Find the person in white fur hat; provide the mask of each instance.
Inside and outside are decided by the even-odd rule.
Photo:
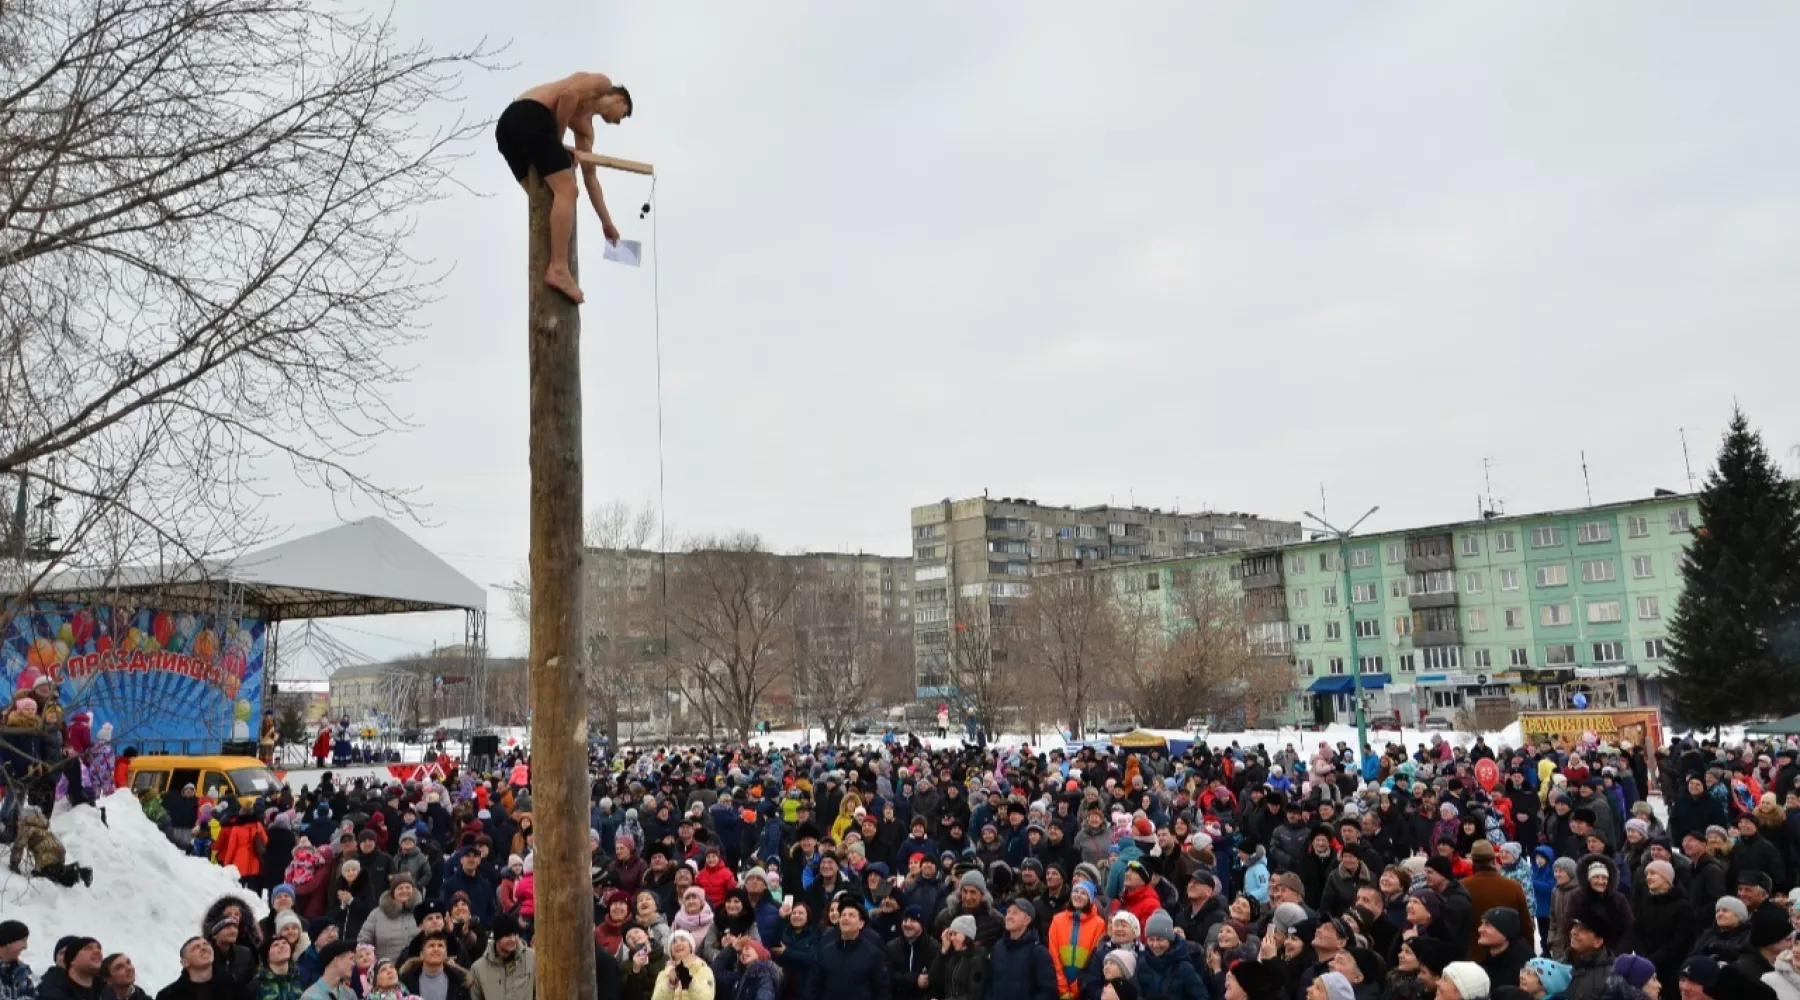
[[[1476,962],[1458,961],[1447,964],[1437,986],[1436,1000],[1483,1000],[1490,995],[1490,981],[1486,972]]]

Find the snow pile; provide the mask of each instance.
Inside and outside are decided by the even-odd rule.
[[[181,852],[146,818],[138,801],[127,791],[117,791],[101,801],[108,822],[103,825],[99,810],[83,806],[52,817],[52,830],[63,843],[68,860],[94,869],[92,887],[64,888],[43,879],[28,879],[7,869],[0,873],[0,919],[20,919],[30,930],[30,942],[24,958],[37,974],[52,966],[51,951],[57,939],[69,935],[97,937],[106,953],[128,953],[137,968],[139,985],[152,995],[180,975],[179,949],[187,939],[198,934],[206,909],[222,895],[235,894],[249,901],[253,894],[239,888],[235,868],[221,868]],[[259,917],[267,909],[256,901]]]

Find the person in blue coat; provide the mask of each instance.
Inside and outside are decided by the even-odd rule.
[[[1242,869],[1242,892],[1261,903],[1267,904],[1269,889],[1269,872],[1266,854],[1263,848],[1246,839],[1238,844],[1237,849]]]
[[[819,945],[815,964],[804,996],[806,1000],[891,1000],[891,974],[884,949],[877,936],[866,928],[866,917],[860,906],[839,907],[837,936],[824,935]]]
[[[1141,995],[1148,997],[1161,997],[1170,1000],[1209,1000],[1209,992],[1194,963],[1194,957],[1187,941],[1177,936],[1173,920],[1165,910],[1157,910],[1147,921],[1144,928],[1146,951],[1136,965],[1137,982]]]
[[[463,893],[468,900],[472,917],[482,926],[488,925],[496,914],[498,905],[495,885],[480,871],[481,857],[478,849],[471,846],[454,855],[452,864],[446,866],[447,870],[440,887],[440,900],[448,908],[457,892]]]
[[[1549,928],[1552,923],[1552,912],[1554,892],[1556,887],[1554,863],[1556,859],[1555,851],[1546,844],[1535,848],[1532,861],[1531,883],[1534,922],[1538,927],[1540,944],[1547,945]]]
[[[1056,1000],[1057,980],[1050,954],[1034,928],[1036,913],[1032,903],[1022,899],[1011,902],[1004,916],[1005,932],[995,944],[990,956],[985,1000]]]

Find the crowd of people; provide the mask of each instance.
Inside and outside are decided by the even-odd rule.
[[[1411,750],[1197,745],[1183,754],[966,746],[934,750],[915,740],[862,748],[691,748],[628,752],[592,761],[591,860],[598,993],[602,1000],[1644,1000],[1800,1000],[1791,890],[1800,872],[1800,765],[1791,746],[1682,743],[1660,752],[1587,740],[1508,747],[1434,739]],[[535,995],[536,878],[529,763],[516,754],[491,772],[407,784],[322,781],[239,810],[220,802],[194,836],[227,846],[246,893],[217,901],[181,950],[181,978],[154,993],[161,1000],[527,1000]],[[19,963],[29,928],[0,923],[0,1000],[143,996],[130,959],[86,938],[62,939],[41,977]],[[269,913],[258,920],[250,895],[266,898]]]

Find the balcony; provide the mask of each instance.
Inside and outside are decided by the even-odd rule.
[[[1453,569],[1453,536],[1446,534],[1440,535],[1415,537],[1408,540],[1404,569],[1410,574]]]
[[[1462,636],[1460,627],[1453,625],[1448,627],[1426,630],[1416,626],[1412,638],[1414,648],[1442,646],[1461,646]]]
[[[1410,608],[1416,611],[1430,608],[1451,607],[1457,605],[1457,594],[1453,591],[1447,591],[1436,593],[1414,593],[1408,597]]]

